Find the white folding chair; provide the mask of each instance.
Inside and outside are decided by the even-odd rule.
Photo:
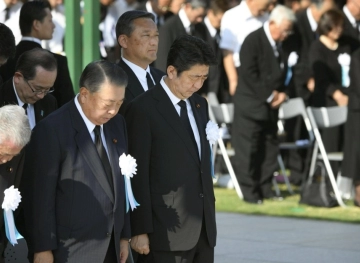
[[[305,139],[298,140],[294,142],[282,142],[278,145],[280,150],[291,150],[304,149],[311,148],[314,142],[314,136],[312,128],[306,110],[304,102],[302,98],[292,98],[282,104],[279,109],[279,115],[278,113],[279,120],[278,124],[279,132],[284,132],[283,121],[299,116],[301,116],[305,124],[308,134],[309,139],[303,140]],[[286,169],[281,155],[279,151],[278,158],[278,162],[286,184],[288,190],[290,194],[294,193],[291,186],[288,178],[286,175]]]
[[[209,104],[209,111],[210,119],[214,122],[220,125],[221,135],[218,141],[214,146],[213,151],[213,163],[215,163],[215,158],[218,153],[222,155],[234,186],[237,193],[240,199],[243,199],[243,196],[229,157],[234,155],[234,152],[231,148],[230,150],[226,149],[223,139],[230,139],[231,137],[225,124],[231,124],[233,120],[234,110],[234,106],[232,103],[226,104],[219,104],[215,93],[209,91],[207,97]],[[217,150],[219,146],[219,151]]]
[[[343,152],[326,152],[321,136],[319,129],[324,129],[338,126],[345,123],[347,118],[347,106],[344,107],[320,107],[322,108],[307,107],[307,110],[310,122],[314,132],[315,140],[312,158],[310,167],[309,176],[311,177],[314,175],[316,160],[321,160],[323,161],[333,189],[336,198],[340,206],[346,207],[342,199],[341,194],[338,188],[335,177],[330,164],[330,161],[343,161]]]

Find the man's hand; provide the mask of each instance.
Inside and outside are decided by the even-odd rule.
[[[314,78],[310,78],[307,83],[307,87],[310,92],[313,93],[315,88],[315,83]]]
[[[150,252],[149,243],[149,239],[147,234],[144,234],[140,235],[132,237],[131,241],[131,245],[132,249],[133,249],[140,254],[144,254],[146,255]]]
[[[121,239],[120,242],[120,263],[125,263],[128,257],[129,253],[129,244],[128,240]]]
[[[54,261],[53,255],[52,251],[48,250],[50,251],[38,252],[40,253],[34,253],[34,263],[53,263]]]
[[[347,106],[348,104],[348,96],[344,94],[339,90],[336,90],[333,94],[333,96],[332,96],[334,100],[335,100],[339,107],[340,106]]]
[[[276,94],[273,99],[271,103],[271,108],[275,109],[277,108],[286,100],[287,96],[284,92],[280,92]]]
[[[235,93],[237,87],[238,79],[237,71],[234,63],[233,56],[233,52],[229,50],[223,50],[223,59],[224,67],[229,83],[229,92],[232,97]]]

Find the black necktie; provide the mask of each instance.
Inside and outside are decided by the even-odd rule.
[[[360,21],[356,21],[356,25],[355,29],[357,33],[358,37],[359,40],[360,38],[360,31],[359,26],[360,28]]]
[[[150,74],[147,72],[146,75],[146,77],[148,89],[152,88],[155,84],[154,83],[152,79],[151,78]]]
[[[219,44],[220,44],[221,37],[220,34],[220,29],[217,29],[216,32],[215,39],[218,45]]]
[[[23,106],[22,106],[25,111],[26,116],[27,114],[27,110],[28,104],[26,103],[24,103]]]
[[[10,8],[6,7],[8,8],[5,8],[5,20],[3,21],[7,21],[10,17]]]
[[[111,187],[112,190],[113,188],[113,184],[111,167],[106,151],[103,145],[101,135],[100,126],[95,126],[94,130],[95,138],[95,142],[96,148],[101,160],[106,173],[107,179]]]
[[[181,108],[180,113],[180,118],[184,126],[188,132],[197,150],[198,150],[198,147],[195,139],[193,130],[192,129],[188,115],[186,103],[184,100],[180,100],[178,103],[178,104]]]
[[[276,43],[276,48],[278,55],[277,59],[280,67],[282,70],[283,66],[283,52],[282,48],[281,43]]]

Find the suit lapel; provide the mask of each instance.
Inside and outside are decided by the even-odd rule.
[[[124,184],[124,180],[119,167],[120,147],[121,138],[119,138],[119,134],[116,134],[111,130],[110,123],[108,124],[104,124],[104,133],[106,141],[108,151],[109,159],[111,166],[112,170],[112,174],[114,185],[115,202],[114,206],[116,207],[117,206],[118,194],[121,193],[120,189]]]
[[[12,82],[12,78],[11,78],[3,84],[1,93],[2,93],[3,98],[2,99],[3,105],[0,106],[2,106],[10,104],[17,105],[18,105],[18,103],[14,89]]]
[[[205,129],[206,125],[203,124],[207,121],[203,119],[200,113],[202,109],[200,104],[193,95],[189,99],[192,109],[196,123],[199,133],[200,138],[201,158],[201,162],[203,165],[205,158],[208,158],[208,152],[207,148],[209,147],[209,143],[206,138],[206,134]]]
[[[199,164],[199,157],[198,152],[187,131],[181,122],[180,118],[175,108],[170,99],[160,84],[159,84],[154,87],[154,91],[153,96],[158,101],[157,108],[159,112],[178,135],[184,143],[193,157],[195,161]]]
[[[70,107],[71,112],[72,124],[75,130],[78,132],[75,137],[76,142],[79,150],[101,186],[113,204],[114,202],[114,197],[113,192],[110,187],[109,183],[106,178],[106,174],[94,144],[91,138],[87,128],[81,116],[76,107],[73,101],[71,109]]]
[[[134,98],[144,93],[144,90],[139,80],[135,74],[127,64],[122,60],[120,60],[120,65],[127,74],[128,76],[128,83],[129,83],[126,89],[126,92],[130,92]]]

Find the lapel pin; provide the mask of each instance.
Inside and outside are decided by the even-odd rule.
[[[117,139],[113,139],[113,143],[116,144],[117,143]]]
[[[43,110],[42,109],[40,115],[43,116],[44,114]]]
[[[197,104],[196,107],[199,108],[200,108],[200,104]]]

